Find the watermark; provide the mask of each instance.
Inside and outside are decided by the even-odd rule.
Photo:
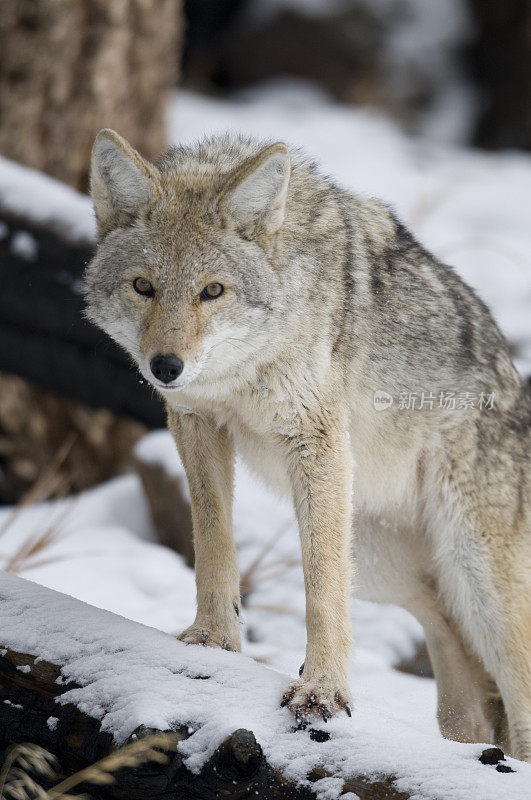
[[[373,400],[374,408],[379,411],[384,410],[388,408],[393,405],[394,400],[393,396],[386,392],[382,390],[376,390],[374,393]]]
[[[431,391],[401,392],[396,397],[383,390],[375,390],[373,396],[373,405],[376,411],[384,411],[394,405],[398,410],[432,410],[436,409],[451,410],[459,410],[478,409],[484,411],[494,410],[496,399],[496,393],[473,392],[465,391],[460,392],[444,391],[435,392]]]

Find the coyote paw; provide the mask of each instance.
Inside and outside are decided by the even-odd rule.
[[[340,688],[330,679],[314,679],[306,680],[301,678],[292,682],[283,695],[281,706],[287,706],[294,715],[300,727],[304,728],[313,716],[320,716],[326,722],[335,714],[343,709],[351,717],[350,694],[348,687]]]
[[[196,644],[214,648],[218,647],[226,650],[239,652],[241,648],[239,632],[235,633],[194,624],[177,636],[177,638],[187,644]]]

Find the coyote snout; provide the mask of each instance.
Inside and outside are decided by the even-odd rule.
[[[159,353],[150,361],[150,368],[152,373],[156,379],[164,384],[169,384],[176,380],[183,370],[184,364],[180,358],[174,354],[164,355]]]

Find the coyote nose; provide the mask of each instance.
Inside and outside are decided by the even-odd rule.
[[[183,369],[184,365],[182,360],[174,354],[165,355],[159,354],[150,361],[150,367],[153,374],[157,379],[166,384],[170,383],[180,375]]]

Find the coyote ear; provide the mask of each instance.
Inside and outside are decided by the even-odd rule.
[[[289,153],[285,143],[279,142],[265,148],[256,156],[235,170],[221,194],[218,203],[224,225],[232,223],[245,237],[252,238],[261,234],[272,235],[281,227],[284,219],[288,184],[291,170]]]
[[[111,129],[103,129],[97,135],[93,146],[91,160],[91,191],[100,237],[115,227],[130,224],[138,214],[159,192],[159,171],[147,161],[119,135]]]

